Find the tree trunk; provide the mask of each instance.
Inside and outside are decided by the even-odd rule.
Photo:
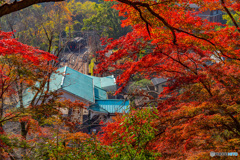
[[[27,137],[26,122],[20,122],[21,128],[21,135],[23,139],[23,141],[22,141],[24,144],[23,148],[21,148],[21,153],[22,157],[25,157],[26,155],[26,146],[24,142],[24,139],[25,141]],[[20,106],[21,111],[24,112],[23,97],[23,85],[21,81],[20,84],[18,91]]]

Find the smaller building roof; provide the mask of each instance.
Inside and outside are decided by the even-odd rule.
[[[167,82],[167,79],[161,78],[154,78],[150,80],[153,82],[154,86],[155,86],[162,83]]]
[[[109,100],[96,100],[96,103],[90,106],[89,109],[94,111],[106,113],[124,113],[124,112],[128,113],[129,111],[129,104],[130,104],[129,100],[112,99],[107,99]]]

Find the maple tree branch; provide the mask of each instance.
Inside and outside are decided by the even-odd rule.
[[[192,70],[189,66],[186,65],[182,62],[181,61],[178,56],[178,60],[174,58],[173,57],[168,55],[169,54],[161,53],[165,55],[174,61],[178,63],[187,69],[188,69],[196,75],[198,75],[197,70],[195,72],[193,68]],[[208,88],[207,86],[201,79],[200,81],[203,86],[207,91],[211,97],[214,95],[212,94],[210,86]]]
[[[187,34],[196,38],[204,40],[208,42],[214,46],[216,45],[209,40],[201,37],[200,37],[188,32],[174,27],[167,23],[165,19],[160,16],[160,15],[155,12],[150,8],[149,4],[147,4],[146,7],[150,13],[156,17],[161,21],[162,21],[164,25],[170,29],[173,35],[173,43],[175,44],[177,40],[176,41],[176,37],[175,30],[179,32],[181,32]]]
[[[165,26],[171,30],[173,37],[173,43],[176,44],[176,35],[174,30],[173,27],[168,24],[165,20],[165,19],[160,16],[151,9],[149,4],[145,3],[137,2],[133,2],[122,0],[118,0],[118,1],[129,5],[135,8],[136,10],[138,9],[136,9],[137,5],[147,8],[150,12],[152,14],[160,20],[162,21]],[[141,14],[140,15],[141,19],[146,23],[145,21],[147,20],[142,19]],[[149,23],[148,21],[147,23]]]
[[[222,126],[226,127],[229,131],[232,131],[235,135],[239,137],[240,135],[240,134],[232,129],[233,128],[229,126],[225,123],[223,122],[219,122],[223,125]]]
[[[235,58],[229,56],[223,53],[222,50],[219,50],[222,55],[228,58],[240,61],[240,58],[237,58],[235,55]]]
[[[194,59],[190,58],[187,54],[184,55],[193,63],[195,67],[196,73],[198,72],[198,66]]]
[[[235,125],[238,132],[240,132],[240,124],[236,118],[230,113],[227,113],[227,115],[229,115],[232,120],[233,120]]]
[[[149,26],[151,26],[151,24],[142,16],[142,12],[141,11],[137,6],[133,6],[139,13],[142,20],[146,23],[146,27],[149,35],[151,38],[150,29],[149,31]]]
[[[170,1],[166,1],[158,2],[154,4],[153,4],[149,6],[153,6],[161,4],[170,3],[174,1],[171,0]]]
[[[144,7],[154,16],[158,19],[168,28],[169,28],[172,33],[173,37],[173,44],[176,44],[177,40],[175,31],[181,32],[187,34],[196,38],[199,39],[203,40],[213,45],[213,46],[217,46],[214,43],[209,40],[205,38],[201,37],[198,36],[183,30],[176,28],[172,26],[162,17],[151,9],[150,5],[146,3],[138,2],[131,2],[127,0],[128,1],[124,0],[118,0],[118,1],[129,5],[135,8],[134,6],[140,6]]]
[[[225,4],[224,0],[221,0],[221,5],[222,5],[224,9],[227,13],[231,19],[238,31],[239,33],[240,31],[240,29],[237,23],[228,9]]]
[[[6,121],[13,120],[14,118],[23,117],[25,116],[20,114],[22,113],[19,113],[11,117],[4,117],[4,118],[0,120],[0,124],[1,124]]]
[[[210,86],[208,86],[203,82],[205,81],[200,80],[201,83],[207,91],[212,98],[213,96],[213,94],[212,94]]]
[[[155,12],[150,8],[149,4],[146,4],[145,6],[151,14],[158,18],[161,22],[162,21],[163,24],[168,28],[169,28],[172,33],[173,37],[173,44],[176,44],[177,40],[175,31],[173,30],[175,30],[174,27],[173,27],[168,23],[167,22],[165,19]]]
[[[197,74],[197,72],[193,70],[195,69],[193,69],[186,65],[182,62],[181,62],[179,58],[178,60],[174,58],[173,57],[168,55],[169,54],[163,53],[161,53],[168,57],[174,61],[178,63],[187,69],[188,69],[194,73],[196,76]]]
[[[118,0],[119,2],[127,4],[135,8],[137,6],[141,6],[147,8],[147,9],[150,13],[161,21],[165,26],[171,30],[173,37],[173,44],[176,44],[177,40],[175,31],[184,33],[191,36],[196,38],[199,39],[203,40],[209,43],[216,48],[216,45],[214,43],[207,39],[188,32],[174,27],[167,23],[167,21],[162,17],[151,9],[150,5],[146,3],[138,2],[131,2],[127,0]],[[233,21],[234,23],[235,21],[235,26],[236,26],[239,32],[240,32],[240,28],[238,26],[236,22],[227,8],[225,6],[225,9]],[[240,60],[239,58],[234,58],[230,57],[225,54],[220,50],[220,51],[222,54],[222,55],[232,59],[239,60]],[[149,22],[145,19],[140,18],[147,24],[149,24]],[[222,0],[221,0],[221,1],[225,2]],[[147,26],[148,28],[148,25]]]
[[[22,9],[26,8],[34,4],[36,4],[46,2],[56,2],[65,1],[63,0],[23,0],[19,1],[15,1],[12,3],[6,3],[1,6],[0,7],[0,17],[4,16],[5,15],[9,14],[13,12],[18,11]]]
[[[186,31],[178,29],[178,28],[173,27],[176,31],[184,33],[196,38],[199,39],[203,40],[211,44],[211,45],[216,46],[214,43],[209,40],[205,38],[200,37]]]

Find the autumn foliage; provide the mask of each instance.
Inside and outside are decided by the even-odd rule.
[[[235,19],[230,19],[234,22],[234,26],[230,26],[215,22],[211,22],[198,16],[201,13],[208,10],[221,10],[231,17],[232,12],[240,11],[240,5],[239,1],[234,1],[224,0],[218,1],[214,0],[182,1],[152,1],[118,0],[118,4],[113,7],[119,11],[119,15],[126,17],[122,25],[125,26],[131,25],[133,29],[132,32],[116,40],[108,39],[103,39],[103,44],[107,44],[106,49],[100,52],[99,58],[102,62],[98,67],[98,72],[114,72],[119,69],[124,72],[117,77],[117,82],[121,87],[117,92],[121,92],[133,75],[138,74],[148,78],[159,77],[168,79],[168,85],[159,96],[158,104],[159,120],[154,122],[158,127],[158,135],[153,145],[162,155],[162,159],[175,158],[180,159],[193,158],[208,159],[210,151],[222,152],[239,151],[240,119],[239,120],[240,94],[240,90],[239,86],[240,78],[240,52],[239,48],[240,44],[240,28]],[[104,56],[108,51],[113,49],[116,51],[108,57]],[[197,9],[192,7],[193,4],[198,6]],[[121,60],[125,63],[116,63]],[[145,56],[140,58],[140,54]],[[163,101],[160,99],[167,99]]]
[[[50,75],[56,69],[49,64],[57,58],[51,54],[23,44],[11,37],[13,33],[0,32],[0,94],[1,98],[0,137],[0,158],[10,158],[14,147],[23,149],[24,156],[33,159],[39,158],[46,159],[172,159],[210,159],[210,152],[240,152],[240,114],[239,110],[240,104],[240,33],[239,20],[234,19],[233,14],[240,12],[240,4],[238,0],[171,0],[167,1],[163,0],[154,1],[146,0],[117,0],[117,4],[112,7],[119,11],[119,15],[126,18],[122,22],[122,27],[131,26],[133,31],[116,40],[103,38],[103,44],[107,47],[96,56],[99,63],[97,73],[121,71],[116,81],[120,87],[116,93],[121,93],[133,76],[138,75],[147,79],[158,77],[168,79],[167,86],[155,101],[157,102],[156,111],[152,105],[150,109],[134,110],[123,116],[118,115],[114,120],[102,125],[102,133],[89,135],[79,132],[74,132],[74,127],[79,125],[61,116],[60,108],[66,108],[83,107],[83,103],[66,101],[60,101],[59,94],[52,93],[43,89],[49,81]],[[3,103],[12,97],[21,95],[23,89],[30,86],[38,92],[43,94],[43,101],[51,96],[55,98],[39,105],[33,103],[25,109],[20,101],[20,109],[12,111],[6,114],[3,113]],[[206,11],[214,11],[219,9],[230,19],[232,26],[210,21],[199,16]],[[6,135],[2,128],[3,123],[11,120],[21,122],[22,133],[14,138]],[[110,51],[114,52],[109,56],[105,55]],[[37,82],[40,86],[36,87]]]
[[[140,110],[132,110],[130,114],[125,116],[119,115],[115,117],[113,122],[109,122],[106,126],[102,127],[102,132],[97,135],[102,145],[110,146],[107,149],[110,154],[112,159],[151,159],[155,159],[161,155],[157,152],[159,151],[154,150],[152,141],[153,141],[157,133],[157,126],[155,122],[157,120],[157,116],[158,110],[153,110],[149,108]]]
[[[3,123],[14,120],[26,124],[25,129],[29,131],[34,132],[38,131],[38,122],[30,117],[32,116],[23,112],[26,112],[23,110],[16,110],[10,111],[9,106],[13,105],[15,101],[11,101],[11,98],[18,97],[20,92],[22,93],[24,88],[34,85],[40,78],[43,79],[43,72],[52,70],[45,65],[51,60],[55,60],[56,58],[55,56],[49,53],[45,52],[33,47],[20,43],[16,39],[12,38],[12,33],[8,33],[1,31],[0,32],[0,76],[1,77],[0,84],[1,89],[0,96],[1,100],[0,113],[0,126],[1,130],[2,130]],[[10,137],[7,137],[5,132],[1,131],[1,143],[2,146],[0,154],[1,158],[5,157],[9,157],[13,144]],[[42,74],[36,73],[42,71]],[[18,137],[21,139],[21,136]]]
[[[78,101],[65,100],[61,98],[62,93],[50,91],[48,87],[52,73],[59,74],[63,73],[56,73],[56,67],[51,66],[57,57],[47,52],[42,51],[38,49],[21,43],[12,37],[12,33],[8,33],[0,31],[0,72],[0,85],[1,89],[0,94],[1,103],[0,108],[0,159],[15,158],[19,156],[25,159],[38,157],[57,158],[63,154],[65,155],[68,150],[72,150],[71,147],[66,147],[68,143],[79,142],[79,143],[89,136],[81,132],[73,133],[75,127],[81,123],[79,122],[73,122],[70,117],[63,117],[61,109],[83,109],[84,104]],[[21,134],[11,133],[6,133],[2,126],[7,122],[12,122],[11,125],[19,124],[21,128],[17,132]],[[24,101],[23,93],[32,91],[33,97],[27,105]],[[52,148],[52,152],[48,152],[46,153],[44,149],[39,151],[38,148],[43,146]],[[20,150],[20,155],[17,155],[15,149]],[[47,156],[43,154],[49,154]]]
[[[50,79],[52,73],[61,74],[56,72],[56,67],[53,67],[52,62],[56,60],[57,57],[52,54],[42,51],[38,49],[21,43],[11,37],[13,33],[0,32],[1,37],[0,42],[1,51],[0,64],[1,77],[0,82],[1,89],[0,94],[1,98],[0,113],[0,159],[6,159],[20,157],[24,159],[45,158],[57,159],[61,156],[69,157],[68,153],[69,151],[76,152],[75,148],[72,147],[72,143],[76,145],[90,137],[87,134],[79,132],[75,133],[76,127],[81,122],[73,122],[70,117],[64,117],[60,109],[83,109],[84,104],[78,101],[73,101],[62,99],[62,92],[54,92],[49,90],[48,86]],[[3,125],[8,122],[12,125],[19,124],[20,129],[15,133],[10,133],[3,130]],[[26,92],[32,92],[33,96],[29,104],[25,104],[23,94]],[[15,153],[18,149],[20,153]]]

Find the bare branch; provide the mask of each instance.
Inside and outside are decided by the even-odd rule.
[[[221,0],[221,5],[222,5],[224,9],[227,13],[236,27],[238,31],[239,33],[240,31],[240,29],[237,23],[228,9],[225,4],[224,0]]]
[[[0,17],[4,16],[5,15],[9,14],[13,12],[21,10],[34,4],[36,4],[46,2],[56,2],[65,1],[63,0],[23,0],[19,1],[13,1],[15,2],[8,4],[10,3],[6,3],[1,6],[0,7]]]

